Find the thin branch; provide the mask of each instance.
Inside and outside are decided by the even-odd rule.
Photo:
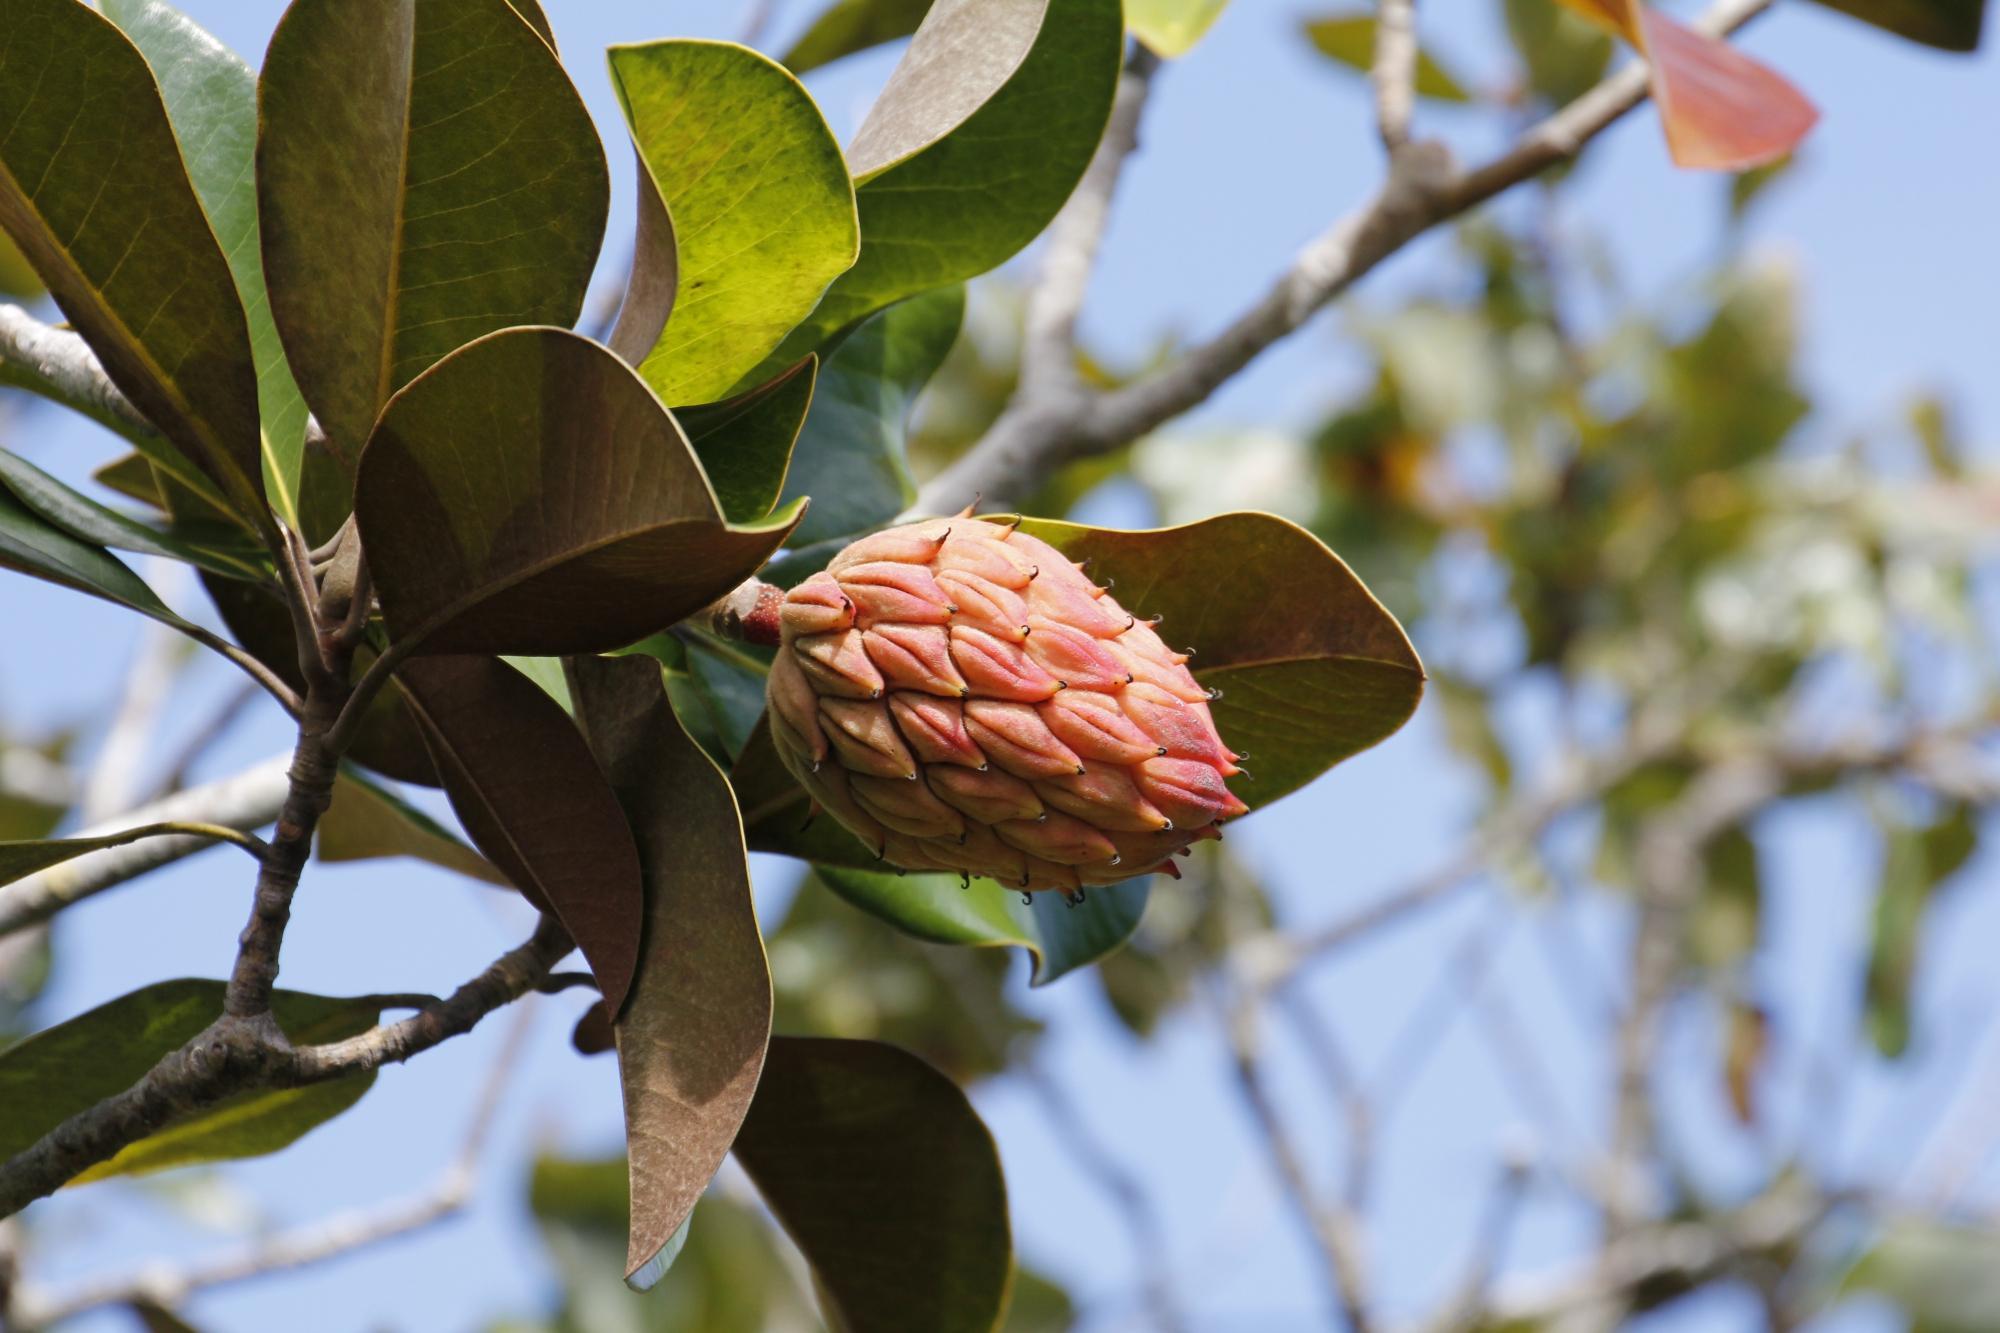
[[[0,383],[15,386],[74,409],[135,443],[151,443],[161,438],[152,425],[111,381],[81,335],[41,323],[16,304],[0,304]]]
[[[1138,146],[1140,125],[1159,59],[1142,45],[1135,44],[1119,81],[1104,134],[1092,160],[1066,204],[1051,224],[1037,279],[1028,295],[1020,369],[1021,391],[1028,393],[1066,392],[1076,388],[1076,329],[1112,204],[1126,162]]]
[[[1383,144],[1392,155],[1409,143],[1414,101],[1418,51],[1413,0],[1379,0],[1373,58],[1370,75],[1375,97],[1378,128]]]
[[[524,1006],[511,1026],[477,1101],[460,1151],[432,1185],[416,1195],[384,1205],[331,1217],[306,1226],[257,1239],[240,1250],[182,1268],[155,1262],[133,1273],[87,1283],[61,1297],[41,1299],[25,1294],[18,1317],[25,1327],[52,1325],[101,1307],[147,1301],[169,1308],[180,1306],[195,1292],[321,1263],[430,1226],[463,1210],[473,1194],[477,1173],[505,1088],[518,1065],[534,1010]]]
[[[1128,385],[1099,395],[1018,394],[980,442],[921,489],[914,510],[932,513],[953,512],[982,494],[988,506],[1003,507],[1035,489],[1057,465],[1121,447],[1204,401],[1210,394],[1414,238],[1572,155],[1646,98],[1646,69],[1635,62],[1528,131],[1506,153],[1471,171],[1459,172],[1441,143],[1409,142],[1393,155],[1388,176],[1371,197],[1307,246],[1268,292],[1220,333],[1196,345],[1167,366]],[[1770,6],[1773,0],[1720,0],[1696,25],[1714,35],[1733,31]]]
[[[543,916],[532,936],[442,1001],[404,1019],[375,1027],[357,1036],[324,1045],[293,1047],[275,1025],[226,1013],[202,1033],[161,1059],[136,1085],[73,1116],[0,1166],[0,1217],[9,1216],[132,1143],[234,1095],[253,1089],[300,1087],[399,1062],[472,1029],[486,1015],[524,996],[573,946],[553,917]]]
[[[0,937],[44,922],[66,907],[215,844],[209,836],[171,835],[137,838],[129,843],[88,853],[0,888]],[[277,755],[236,775],[166,797],[78,833],[78,837],[110,837],[142,827],[201,824],[246,831],[262,827],[277,818],[286,793],[286,758]]]

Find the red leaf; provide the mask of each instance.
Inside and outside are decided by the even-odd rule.
[[[1653,98],[1658,103],[1673,161],[1686,168],[1740,171],[1767,163],[1789,154],[1818,121],[1818,109],[1792,84],[1776,72],[1724,42],[1686,27],[1653,9],[1641,7],[1638,19],[1651,69]]]

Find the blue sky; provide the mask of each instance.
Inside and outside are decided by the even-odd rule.
[[[1746,243],[1794,268],[1806,298],[1803,357],[1821,409],[1806,431],[1824,440],[1897,415],[1912,389],[1945,388],[1974,439],[2000,436],[1992,220],[2000,211],[1991,129],[2000,123],[2000,56],[1948,57],[1894,41],[1800,0],[1787,0],[1746,41],[1818,99],[1826,116],[1796,172],[1754,213]],[[1255,297],[1295,250],[1365,192],[1380,167],[1361,83],[1312,55],[1295,34],[1298,18],[1334,7],[1237,0],[1202,47],[1162,75],[1084,326],[1096,345],[1136,357],[1164,331],[1210,332]],[[1183,1301],[1208,1329],[1323,1327],[1318,1281],[1245,1128],[1211,1023],[1191,1011],[1143,1049],[1124,1040],[1087,977],[1024,997],[1052,1025],[1051,1059],[1100,1136],[1155,1192]],[[565,1039],[579,999],[543,1001],[473,1209],[447,1227],[308,1272],[215,1292],[192,1306],[205,1329],[466,1328],[539,1299],[544,1261],[519,1212],[517,1167],[538,1142],[594,1152],[616,1145],[620,1122],[613,1062],[576,1060]],[[1268,873],[1293,921],[1325,922],[1436,864],[1452,847],[1478,788],[1448,757],[1428,708],[1407,731],[1246,825],[1234,843]],[[1455,1280],[1501,1144],[1550,1143],[1553,1129],[1522,1114],[1471,1028],[1459,1023],[1409,1083],[1381,1157],[1373,1263],[1390,1312],[1414,1313]],[[313,870],[286,947],[285,983],[330,993],[448,988],[527,932],[520,904],[411,864]],[[505,1020],[384,1076],[361,1109],[201,1195],[217,1217],[246,1200],[293,1223],[418,1189],[449,1163]],[[216,851],[67,913],[47,1017],[68,1016],[153,979],[226,973],[248,883],[232,852]],[[1873,851],[1850,811],[1821,804],[1784,813],[1760,831],[1779,924],[1761,969],[1788,1020],[1812,1032],[1838,1030],[1868,905]],[[1780,1107],[1780,1125],[1808,1128],[1875,1173],[1898,1169],[1930,1127],[1909,1109],[1931,1103],[1968,1067],[1998,992],[1974,946],[2000,928],[1995,906],[1961,889],[1936,924],[1924,998],[1928,1038],[1906,1072],[1863,1078],[1845,1131],[1815,1123],[1808,1104]],[[1638,301],[1670,309],[1716,251],[1722,181],[1672,172],[1651,110],[1641,110],[1595,148],[1567,207],[1572,225],[1608,236]],[[976,1094],[1003,1147],[1022,1255],[1096,1305],[1091,1330],[1144,1326],[1118,1298],[1133,1267],[1115,1214],[1073,1168],[1035,1099],[1003,1079]],[[141,631],[130,616],[11,576],[0,587],[0,634],[0,715],[12,723],[100,722]],[[1317,974],[1310,990],[1367,1068],[1376,1068],[1457,941],[1490,907],[1479,893]],[[218,1244],[130,1186],[96,1186],[39,1207],[37,1280],[56,1283]],[[1209,426],[1300,422],[1337,397],[1350,367],[1327,315],[1264,358],[1197,414]],[[599,54],[606,44],[669,35],[732,36],[737,6],[556,2],[550,8],[564,54],[608,138],[622,131]],[[1596,1044],[1551,978],[1531,916],[1493,962],[1536,1048],[1569,1091],[1592,1086]],[[1713,1036],[1696,1016],[1675,1026],[1670,1058],[1700,1162],[1719,1188],[1746,1179],[1757,1150],[1734,1136],[1703,1089]],[[1492,0],[1428,0],[1421,12],[1426,39],[1477,81],[1505,74]],[[115,451],[95,428],[43,411],[10,428],[9,446],[72,479]],[[1522,1270],[1557,1263],[1587,1240],[1587,1217],[1558,1198],[1536,1196],[1508,1258]],[[1310,1067],[1282,1054],[1273,1075],[1318,1171],[1331,1172],[1342,1145]],[[851,133],[892,60],[879,54],[848,61],[809,81],[837,132]],[[251,0],[195,0],[187,9],[254,62],[281,7]],[[1432,237],[1385,265],[1355,299],[1385,300],[1434,279],[1445,239]],[[284,747],[283,727],[267,709],[204,768],[216,776]],[[614,150],[613,232],[600,281],[613,283],[629,237],[629,160]],[[1725,1295],[1681,1311],[1673,1322],[1702,1330],[1756,1326],[1756,1310]],[[1580,926],[1607,978],[1621,956],[1617,915],[1597,908]],[[1496,142],[1475,114],[1423,110],[1468,155]],[[759,877],[766,922],[782,912],[790,870],[772,865]],[[186,726],[228,682],[213,670],[177,717]],[[1600,1123],[1603,1106],[1579,1096],[1561,1115],[1579,1129]],[[812,7],[779,5],[781,36]],[[1841,1327],[1878,1326],[1858,1310]]]

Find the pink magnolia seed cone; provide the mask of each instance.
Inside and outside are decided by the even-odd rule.
[[[1225,784],[1238,771],[1185,660],[1052,546],[1014,529],[968,515],[895,527],[858,540],[788,594],[779,610],[781,644],[767,688],[771,732],[782,759],[817,803],[888,863],[907,869],[984,875],[1024,889],[1074,891],[1172,867],[1171,857],[1247,810]]]

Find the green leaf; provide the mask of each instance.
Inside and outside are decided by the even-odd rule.
[[[1970,805],[1956,804],[1936,822],[1924,827],[1895,826],[1885,831],[1885,852],[1876,902],[1872,940],[1866,974],[1864,1020],[1871,1039],[1882,1056],[1893,1059],[1907,1052],[1912,1027],[1911,1008],[1924,916],[1939,886],[1966,865],[1977,847],[1978,824]]]
[[[26,256],[4,231],[0,231],[0,294],[24,303],[34,301],[44,294],[45,288]]]
[[[317,856],[324,862],[339,862],[407,856],[501,887],[512,888],[513,883],[490,862],[433,819],[351,765],[343,764],[334,787],[332,804],[319,820],[316,836]]]
[[[177,560],[229,578],[256,579],[268,576],[268,560],[260,549],[222,539],[212,543],[186,540],[172,533],[161,532],[85,497],[20,457],[0,449],[0,484],[29,511],[73,536],[92,544]]]
[[[799,505],[752,525],[730,525],[680,429],[641,380],[608,349],[562,329],[522,328],[490,335],[454,352],[400,392],[385,411],[366,450],[357,484],[356,511],[389,628],[396,639],[423,639],[426,652],[484,652],[545,656],[615,649],[671,624],[722,595],[760,567],[798,521]]]
[[[1228,4],[1228,0],[1124,0],[1125,21],[1135,37],[1160,56],[1171,59],[1185,55],[1205,34]]]
[[[546,15],[536,0],[508,0],[509,4],[516,12],[536,33],[553,52],[557,49],[556,42],[551,25]]]
[[[0,840],[0,887],[87,853],[129,843],[159,832],[148,826],[103,836],[59,839]]]
[[[1757,848],[1749,833],[1739,825],[1725,830],[1708,844],[1704,857],[1706,877],[1688,924],[1689,952],[1702,967],[1717,969],[1738,965],[1752,954],[1757,945],[1762,903],[1762,883]]]
[[[1046,0],[1045,4],[947,0],[933,6],[846,154],[857,188],[862,240],[861,255],[772,360],[785,365],[860,319],[914,293],[963,281],[1000,265],[1036,237],[1065,202],[1094,153],[1108,116],[1122,56],[1123,28],[1118,0]]]
[[[532,903],[554,912],[581,949],[609,1007],[615,1012],[632,987],[640,958],[645,891],[635,840],[610,786],[568,714],[535,684],[499,659],[467,656],[424,659],[404,664],[398,676],[454,810],[473,843]]]
[[[779,502],[797,442],[816,391],[818,358],[811,356],[761,386],[723,402],[680,408],[674,414],[714,488],[724,516],[731,522],[753,522],[766,516]]]
[[[1986,0],[1819,0],[1822,4],[1873,26],[1915,42],[1953,52],[1972,52],[1980,46]]]
[[[254,163],[257,131],[256,78],[245,62],[175,8],[159,0],[104,0],[103,11],[141,51],[153,70],[191,180],[230,267],[245,315],[257,380],[263,482],[272,506],[292,527],[300,527],[299,490],[308,411],[291,374],[272,316],[261,258]]]
[[[9,568],[129,608],[178,629],[188,629],[188,622],[173,613],[139,577],[100,546],[81,541],[22,507],[10,489],[0,490],[0,568]]]
[[[747,387],[740,383],[816,305],[831,282],[854,263],[860,243],[854,194],[838,144],[809,94],[783,66],[746,47],[724,42],[668,40],[609,49],[609,67],[635,146],[672,220],[679,288],[663,334],[640,366],[643,377],[669,403],[707,402]]]
[[[988,1333],[1003,1316],[1013,1262],[1005,1183],[992,1137],[960,1090],[922,1060],[886,1043],[779,1036],[772,1041],[761,1086],[735,1145],[735,1153],[775,1215],[812,1266],[828,1323],[835,1328],[924,1330],[928,1333]]]
[[[1551,0],[1503,0],[1508,34],[1526,69],[1528,86],[1546,103],[1561,106],[1577,99],[1603,78],[1612,57],[1613,41],[1607,33]]]
[[[225,982],[185,979],[149,985],[21,1041],[0,1054],[0,1158],[22,1151],[67,1118],[136,1083],[162,1058],[195,1037],[222,1013]],[[374,1082],[374,1070],[296,1089],[249,1091],[226,1100],[140,1140],[76,1178],[78,1183],[196,1163],[258,1156],[277,1151],[354,1104]],[[281,990],[273,995],[273,1012],[287,1036],[297,1043],[323,1043],[358,1035],[378,1022],[380,1004],[371,998],[339,999]]]
[[[397,389],[461,344],[511,324],[569,325],[577,318],[601,242],[608,201],[607,166],[586,109],[549,46],[504,0],[296,0],[271,38],[260,86],[261,130],[257,160],[264,263],[274,315],[299,386],[337,450],[352,464],[385,402]]]
[[[931,0],[838,0],[823,11],[782,57],[782,62],[797,75],[878,45],[909,36],[917,30],[931,6]]]
[[[1370,12],[1329,16],[1305,21],[1302,28],[1314,47],[1331,60],[1365,74],[1373,69],[1376,35],[1376,19]],[[1418,50],[1414,87],[1418,95],[1445,102],[1464,103],[1472,100],[1460,81],[1452,75],[1425,49]]]
[[[244,515],[263,520],[256,370],[245,318],[227,261],[186,173],[161,96],[145,60],[116,27],[77,0],[11,0],[0,38],[0,126],[0,227],[12,235],[119,388],[172,443],[187,454]]]
[[[964,312],[964,287],[953,285],[899,302],[867,319],[837,344],[827,357],[793,455],[784,498],[812,497],[812,509],[791,538],[794,546],[854,535],[885,523],[903,511],[917,493],[905,454],[907,421],[916,398],[941,365],[959,334]]]
[[[1994,1260],[2000,1253],[2000,1231],[1974,1225],[1956,1226],[1914,1219],[1890,1223],[1880,1240],[1866,1252],[1839,1284],[1841,1293],[1876,1292],[1892,1301],[1908,1316],[1908,1327],[1915,1333],[1994,1333],[1996,1310],[2000,1310],[2000,1267]]]
[[[952,875],[881,872],[820,864],[816,868],[822,880],[844,899],[918,938],[939,943],[985,947],[1019,945],[1034,957],[1033,985],[1045,985],[1120,948],[1137,928],[1150,895],[1150,876],[1087,889],[1084,903],[1072,908],[1056,893],[1024,894],[987,879],[974,879],[968,888]]]
[[[769,974],[752,902],[740,817],[728,781],[688,737],[668,705],[658,663],[641,655],[610,659],[576,658],[569,663],[572,692],[582,725],[632,825],[647,879],[644,955],[630,1001],[621,1014],[611,997],[624,1094],[632,1201],[626,1277],[638,1289],[650,1288],[664,1272],[692,1209],[739,1133],[764,1067],[772,1004]]]
[[[685,645],[684,667],[692,686],[701,698],[726,757],[732,761],[747,745],[763,712],[765,683],[770,663],[754,649],[701,634],[690,635]]]
[[[1389,737],[1406,722],[1423,694],[1424,670],[1402,629],[1340,558],[1304,529],[1267,513],[1231,513],[1175,528],[1128,532],[1039,519],[1026,520],[1021,527],[1077,560],[1091,560],[1092,578],[1114,587],[1119,603],[1135,616],[1160,618],[1159,631],[1169,644],[1194,654],[1189,666],[1200,683],[1222,693],[1211,705],[1218,731],[1256,777],[1232,788],[1254,810],[1298,789],[1335,764]]]

